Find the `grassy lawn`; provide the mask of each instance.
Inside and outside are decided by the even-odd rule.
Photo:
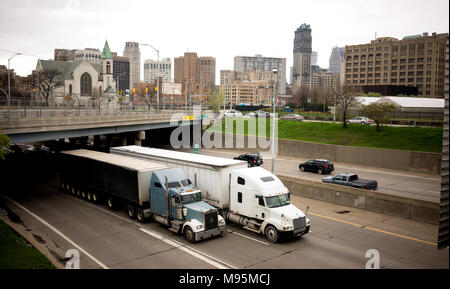
[[[347,129],[343,129],[341,124],[337,124],[322,122],[298,122],[283,120],[278,120],[278,138],[282,139],[321,143],[330,144],[352,146],[380,148],[404,150],[441,153],[442,151],[442,140],[443,128],[408,127],[395,127],[385,126],[381,127],[381,132],[377,132],[375,126],[351,124]],[[244,126],[244,130],[240,129],[237,130],[237,134],[247,134],[247,120],[243,119],[236,119],[236,123],[233,130],[236,134],[236,125],[239,128]],[[269,121],[267,118],[266,131],[269,136]],[[223,122],[223,131],[225,126]],[[219,130],[219,128],[212,128]]]
[[[0,269],[53,269],[55,268],[47,258],[36,249],[27,243],[25,239],[19,235],[0,219]]]

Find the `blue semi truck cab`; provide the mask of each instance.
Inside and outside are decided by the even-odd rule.
[[[218,214],[218,210],[214,207],[201,200],[201,189],[193,185],[191,181],[181,169],[177,168],[171,168],[162,170],[153,171],[150,182],[149,191],[150,208],[144,211],[145,217],[150,217],[156,221],[169,226],[169,230],[178,233],[183,234],[187,241],[192,242],[224,234],[226,227],[224,218]]]

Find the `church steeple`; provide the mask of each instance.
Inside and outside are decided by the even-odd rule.
[[[107,41],[106,40],[102,53],[101,58],[104,59],[112,59],[113,57]]]

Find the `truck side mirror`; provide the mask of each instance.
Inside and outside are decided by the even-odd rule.
[[[307,204],[305,214],[307,213],[310,208],[309,204],[308,206]]]

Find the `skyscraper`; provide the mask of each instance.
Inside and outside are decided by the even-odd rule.
[[[311,71],[312,42],[311,30],[310,25],[303,23],[295,32],[294,44],[293,55],[293,91],[303,86],[308,86],[310,81]]]
[[[312,53],[311,61],[311,65],[317,65],[318,61],[318,52],[314,51]]]
[[[341,70],[341,65],[342,65],[344,61],[345,47],[333,47],[329,60],[329,72],[333,74],[340,74]]]
[[[126,44],[123,55],[129,58],[130,62],[130,89],[133,89],[135,83],[141,82],[140,81],[140,56],[139,43],[135,42],[126,42]]]

